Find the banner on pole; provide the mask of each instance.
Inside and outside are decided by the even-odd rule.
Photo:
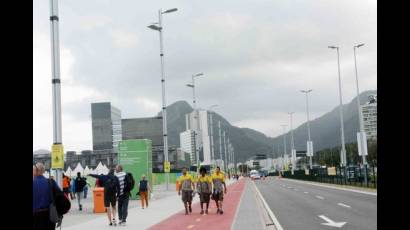
[[[63,145],[61,144],[54,144],[52,145],[51,158],[51,168],[54,169],[64,169],[64,156]]]

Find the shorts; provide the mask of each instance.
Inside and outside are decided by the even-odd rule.
[[[218,201],[223,201],[223,195],[224,195],[222,191],[220,192],[216,192],[216,191],[212,194],[213,200]]]
[[[200,193],[200,202],[203,203],[209,203],[210,199],[210,197],[211,193]]]
[[[115,194],[104,194],[104,207],[110,207],[110,203],[113,208],[114,206],[115,208],[116,204],[117,199]]]
[[[187,190],[186,191],[182,190],[181,193],[182,191],[182,200],[184,203],[187,202],[192,202],[192,195],[193,191]]]

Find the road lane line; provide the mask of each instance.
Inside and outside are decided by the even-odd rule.
[[[308,194],[310,192],[305,192],[303,193]]]
[[[325,199],[321,196],[316,196],[316,198],[324,200],[322,199]]]
[[[341,203],[338,203],[339,206],[348,207],[346,208],[351,208],[351,206]]]
[[[276,217],[272,211],[269,207],[267,203],[260,192],[255,183],[253,181],[253,184],[257,194],[261,200],[264,206],[273,222],[275,227],[276,227],[276,230],[283,230],[283,229]]]

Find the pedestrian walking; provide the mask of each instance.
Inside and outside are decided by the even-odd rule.
[[[76,199],[75,192],[75,178],[73,178],[75,177],[71,178],[71,187],[70,192],[71,200],[72,200]]]
[[[123,171],[123,167],[121,165],[117,165],[116,168],[116,172],[115,174],[118,179],[119,183],[118,203],[118,207],[119,225],[125,226],[126,225],[126,221],[128,214],[128,210],[129,198],[131,195],[131,191],[134,187],[135,185],[135,181],[132,174],[131,173],[127,173]]]
[[[70,187],[71,179],[63,173],[63,188],[64,196],[65,194],[67,198],[69,198],[70,192]]]
[[[67,213],[71,206],[69,200],[65,196],[58,186],[54,180],[45,178],[43,175],[45,171],[45,167],[42,163],[38,163],[33,166],[33,230],[55,230],[57,224],[59,227],[61,224],[63,214]]]
[[[75,185],[75,191],[78,203],[79,210],[82,211],[82,206],[81,201],[82,193],[84,192],[84,188],[86,184],[86,179],[83,177],[82,177],[80,172],[78,172],[74,183]]]
[[[225,181],[225,175],[220,171],[220,167],[218,166],[217,166],[216,170],[211,176],[213,184],[213,192],[212,196],[216,203],[217,209],[217,214],[223,214],[222,204],[223,200],[224,192],[226,195],[227,191]]]
[[[192,214],[192,209],[191,207],[193,194],[192,194],[195,187],[194,181],[192,176],[191,175],[187,173],[187,168],[183,168],[183,173],[179,178],[179,183],[180,185],[178,191],[178,195],[181,195],[181,189],[182,191],[182,195],[181,197],[184,204],[185,210],[185,214],[188,215],[188,209],[190,214],[191,212]]]
[[[116,226],[117,224],[115,218],[116,214],[116,210],[117,194],[119,193],[120,189],[120,185],[118,179],[114,174],[114,169],[110,169],[108,175],[102,175],[90,174],[88,175],[97,178],[103,186],[104,188],[104,205],[106,209],[110,227],[111,226]]]
[[[148,205],[148,193],[152,191],[151,190],[147,180],[146,179],[145,175],[143,174],[139,183],[139,191],[138,193],[140,197],[141,201],[141,206],[143,210],[144,208],[144,204],[147,209]]]
[[[212,192],[212,180],[210,176],[208,174],[207,176],[207,171],[205,167],[201,167],[200,170],[200,175],[197,182],[197,189],[199,193],[200,198],[200,202],[201,210],[200,214],[208,214],[209,203],[210,201],[210,196]],[[204,202],[206,204],[206,208],[205,213],[203,207]]]

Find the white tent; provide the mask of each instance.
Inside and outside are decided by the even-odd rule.
[[[82,176],[84,173],[84,169],[81,164],[82,163],[78,163],[76,167],[73,171],[74,175],[77,175],[78,172],[80,172]]]
[[[72,171],[71,167],[68,167],[68,168],[65,172],[64,174],[68,176],[71,176]]]
[[[86,168],[84,170],[84,174],[85,176],[89,174],[90,172],[90,170],[87,165]]]
[[[109,168],[108,170],[107,166],[104,165],[103,168],[102,173],[105,175],[109,173]]]
[[[97,175],[98,173],[98,175],[102,173],[103,173],[104,166],[103,165],[100,161],[95,169]]]

